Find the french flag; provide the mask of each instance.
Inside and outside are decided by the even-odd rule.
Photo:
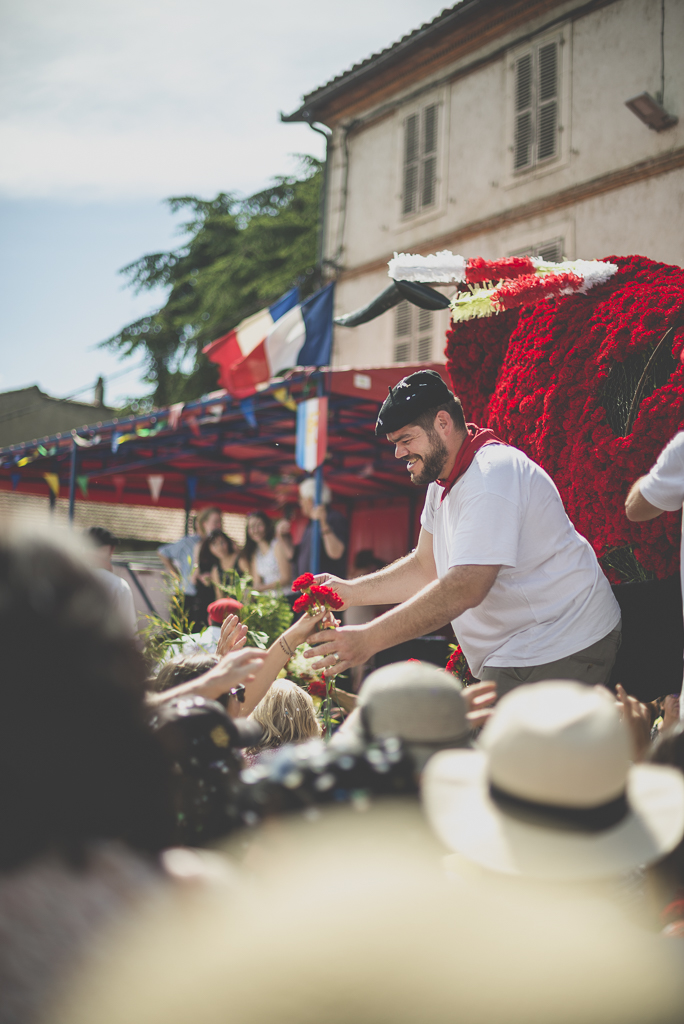
[[[269,307],[244,320],[233,330],[204,347],[203,352],[220,368],[219,381],[235,398],[243,398],[256,393],[259,385],[267,382],[273,377],[296,366],[329,366],[332,346],[334,283],[331,283],[300,303],[298,288],[294,288]]]

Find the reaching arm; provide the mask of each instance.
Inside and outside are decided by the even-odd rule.
[[[642,496],[640,487],[641,483],[645,478],[641,476],[632,486],[625,502],[625,510],[627,518],[631,521],[636,522],[647,521],[657,517],[662,514],[664,510],[655,506]]]
[[[452,567],[441,579],[434,580],[399,606],[367,624],[342,628],[312,637],[309,642],[316,647],[316,652],[307,652],[307,657],[325,656],[325,661],[315,663],[313,667],[331,670],[328,674],[337,674],[355,665],[364,663],[375,653],[401,642],[421,636],[441,626],[482,602],[493,585],[500,569],[498,565],[465,565]]]
[[[375,573],[346,581],[324,574],[316,577],[318,583],[326,582],[333,587],[345,602],[344,607],[364,605],[374,605],[397,604],[412,597],[437,578],[432,546],[432,535],[422,528],[416,549],[408,555]]]
[[[167,572],[174,577],[178,579],[180,576],[179,572],[175,564],[166,556],[158,552],[158,557],[159,557]]]

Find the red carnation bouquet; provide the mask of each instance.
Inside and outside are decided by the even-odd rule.
[[[344,602],[332,587],[316,584],[314,575],[310,573],[304,573],[292,583],[292,592],[300,592],[300,596],[295,601],[293,607],[295,613],[305,612],[312,616],[324,612],[340,610]],[[322,698],[321,708],[326,738],[331,735],[332,727],[332,699],[331,692],[333,684],[331,676],[320,681],[313,681],[307,687],[310,694]]]
[[[460,679],[461,683],[465,686],[470,685],[479,681],[473,675],[469,667],[465,656],[460,645],[459,643],[452,649],[452,653],[446,665],[446,671],[451,672]]]
[[[312,616],[322,611],[340,610],[344,602],[336,592],[329,586],[315,584],[315,577],[310,573],[305,573],[296,579],[292,585],[292,592],[302,591],[293,606],[295,613],[300,613],[305,611]]]

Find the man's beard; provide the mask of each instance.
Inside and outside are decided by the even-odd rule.
[[[411,481],[415,486],[425,486],[438,479],[449,455],[448,449],[435,430],[428,433],[430,448],[424,457],[419,457],[423,466],[415,473],[412,466]],[[417,468],[417,462],[413,466]]]

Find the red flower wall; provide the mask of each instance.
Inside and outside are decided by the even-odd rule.
[[[630,435],[618,437],[609,424],[601,395],[612,364],[624,362],[634,351],[656,345],[666,330],[684,315],[684,270],[638,257],[606,257],[620,268],[610,281],[586,294],[539,301],[537,305],[455,325],[447,334],[447,365],[456,393],[462,398],[466,418],[487,426],[537,461],[553,477],[576,529],[590,540],[599,558],[614,549],[632,544],[639,563],[661,579],[678,571],[680,513],[667,513],[643,525],[629,523],[624,514],[624,499],[633,481],[648,471],[667,442],[684,426],[684,368],[678,359],[684,347],[684,321],[667,341],[678,363],[668,382],[642,401]]]

